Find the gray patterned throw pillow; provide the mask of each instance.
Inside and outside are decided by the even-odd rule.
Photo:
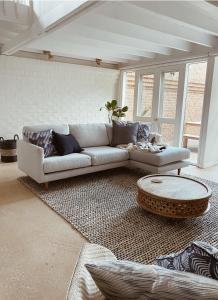
[[[46,130],[37,132],[31,132],[29,131],[23,132],[23,136],[27,139],[29,140],[29,142],[43,148],[44,150],[44,157],[52,156],[53,155],[57,154],[55,147],[53,143],[52,129],[50,129]]]
[[[107,300],[155,300],[185,300],[218,300],[218,285],[216,281],[205,277],[189,273],[169,270],[155,265],[147,265],[126,261],[104,261],[93,264],[87,264],[85,265],[100,290]]]
[[[156,264],[165,268],[173,270],[177,270],[189,272],[205,276],[218,280],[218,249],[207,243],[200,241],[193,241],[188,247],[181,251],[177,253],[171,254],[166,256],[162,256],[156,259]],[[217,298],[218,300],[218,295]]]
[[[151,124],[149,123],[139,123],[138,131],[137,136],[137,142],[147,142],[149,139],[149,135],[151,128]]]

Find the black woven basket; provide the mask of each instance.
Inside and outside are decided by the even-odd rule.
[[[7,163],[12,162],[16,162],[17,160],[17,149],[16,151],[17,145],[17,140],[19,140],[19,136],[16,134],[15,134],[13,139],[4,140],[4,138],[2,137],[0,137],[0,145],[1,161]]]

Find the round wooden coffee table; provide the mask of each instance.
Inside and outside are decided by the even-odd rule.
[[[207,212],[210,208],[209,199],[212,194],[211,189],[206,185],[199,181],[187,177],[172,175],[151,175],[140,178],[137,183],[138,189],[138,196],[137,201],[140,206],[144,209],[148,211],[159,215],[168,217],[173,218],[188,218],[197,217]]]

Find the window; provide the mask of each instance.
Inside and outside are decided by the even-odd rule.
[[[154,74],[145,74],[147,75],[142,75],[141,80],[142,80],[141,85],[142,83],[142,88],[141,97],[138,103],[137,114],[137,116],[142,117],[151,117],[152,113],[153,94],[154,84]]]
[[[125,100],[124,104],[128,106],[129,110],[127,114],[127,119],[142,122],[150,122],[152,125],[152,130],[159,132],[162,136],[163,142],[170,145],[188,147],[191,151],[191,157],[192,161],[197,161],[198,148],[200,139],[202,111],[203,107],[205,84],[207,65],[207,61],[199,62],[173,64],[151,67],[138,70],[134,72],[125,72]],[[136,92],[135,98],[134,91]]]
[[[123,105],[124,105],[128,106],[128,110],[126,114],[126,120],[133,121],[134,102],[134,98],[135,82],[135,72],[126,72],[124,76],[124,82],[123,101]]]
[[[166,118],[175,118],[176,114],[177,96],[178,88],[179,72],[164,72],[162,75],[163,94],[162,105],[162,112],[161,117]]]

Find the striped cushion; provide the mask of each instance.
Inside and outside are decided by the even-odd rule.
[[[207,243],[200,241],[194,241],[185,249],[177,253],[171,254],[166,256],[162,256],[156,259],[156,264],[157,264],[168,269],[190,272],[205,276],[218,280],[218,249]]]
[[[95,283],[90,274],[85,267],[85,264],[95,262],[107,260],[116,260],[116,258],[111,251],[104,247],[99,245],[86,243],[83,247],[76,267],[73,276],[68,292],[67,300],[104,300],[105,298],[97,287]]]
[[[201,276],[189,273],[169,270],[155,265],[147,265],[126,261],[105,261],[97,263],[87,264],[86,267],[92,276],[100,290],[107,300],[130,300],[143,299],[180,300],[202,300],[200,299],[209,300],[218,300],[218,286],[217,281]]]
[[[57,154],[53,141],[52,129],[47,129],[49,130],[39,131],[40,132],[23,131],[23,137],[31,143],[43,148],[44,150],[44,157],[48,157]]]

